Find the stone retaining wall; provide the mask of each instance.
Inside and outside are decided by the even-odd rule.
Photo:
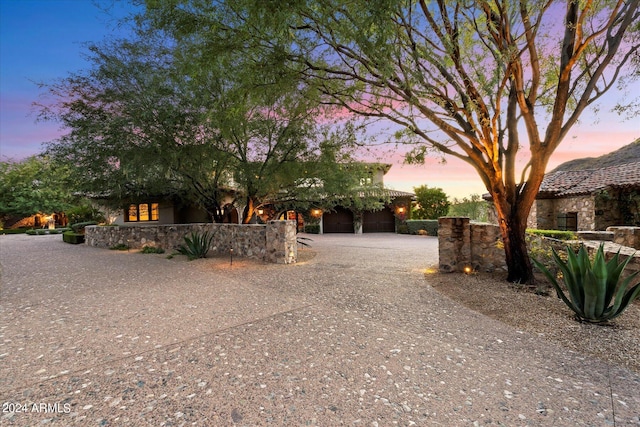
[[[468,218],[458,217],[444,217],[439,219],[439,228],[438,232],[439,244],[439,270],[446,273],[453,272],[465,272],[466,268],[482,272],[507,271],[504,252],[499,227],[493,224],[479,223],[472,223]],[[619,251],[621,261],[633,256],[624,273],[629,274],[640,270],[640,251],[636,252],[628,243],[632,242],[636,244],[640,228],[634,227],[615,227],[616,239],[616,243],[610,242],[605,242],[605,256],[607,260]],[[591,251],[597,250],[598,246],[603,242],[592,241],[576,242],[582,243]],[[550,244],[558,251],[562,251],[570,242],[555,241]],[[625,243],[622,247],[618,240]]]
[[[613,242],[618,244],[640,250],[640,227],[631,227],[613,226],[607,228],[607,232],[613,233]]]
[[[192,232],[203,232],[207,231],[213,234],[211,252],[218,254],[230,254],[230,249],[233,249],[233,256],[253,258],[268,262],[289,264],[297,262],[296,221],[270,221],[266,224],[218,224],[214,223],[198,224],[137,225],[115,226],[91,226],[85,228],[85,243],[90,246],[108,248],[118,245],[126,245],[132,249],[140,249],[146,246],[161,248],[167,251],[172,251],[184,243],[184,236]]]

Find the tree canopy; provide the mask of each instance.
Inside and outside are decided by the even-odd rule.
[[[148,1],[149,8],[156,16],[176,18],[171,25],[184,33],[201,34],[200,28],[215,29],[205,35],[214,46],[223,37],[236,37],[269,48],[274,56],[284,59],[321,93],[325,102],[362,117],[386,119],[398,126],[398,141],[416,144],[410,158],[420,161],[430,149],[462,159],[475,169],[493,199],[504,243],[510,281],[528,282],[532,277],[524,235],[528,216],[551,156],[585,109],[606,93],[637,59],[640,28],[639,0],[597,1],[476,1],[448,0],[399,2],[386,0],[364,1],[311,0],[287,3],[238,0],[203,2],[185,0],[168,3]],[[519,159],[524,159],[525,168],[519,167]]]
[[[48,90],[51,102],[41,105],[41,118],[60,120],[69,131],[59,139],[48,144],[48,153],[57,159],[73,166],[70,183],[75,183],[77,190],[95,196],[104,197],[116,204],[126,204],[146,195],[175,198],[204,207],[216,221],[222,221],[222,196],[232,191],[236,196],[236,205],[245,206],[244,219],[249,222],[256,207],[267,203],[308,204],[317,186],[308,186],[309,179],[320,180],[330,188],[339,186],[344,195],[352,190],[353,179],[340,170],[340,165],[352,161],[349,153],[355,142],[354,127],[334,125],[322,119],[324,107],[317,98],[314,87],[300,84],[300,74],[284,67],[282,61],[269,57],[270,51],[249,46],[242,50],[233,49],[226,43],[239,43],[238,39],[227,39],[224,45],[207,47],[205,38],[192,34],[187,37],[148,25],[148,21],[139,19],[136,38],[125,40],[114,40],[90,47],[91,68],[44,86]],[[322,201],[331,205],[331,199],[325,196]]]
[[[69,207],[74,200],[72,193],[64,184],[67,170],[54,164],[46,157],[32,156],[21,161],[0,161],[0,221],[4,221],[10,216],[25,217],[40,213],[45,213],[49,214],[63,211]]]
[[[416,196],[416,206],[412,213],[412,219],[435,219],[448,214],[450,203],[446,194],[441,188],[431,188],[425,185],[414,187],[414,192]]]

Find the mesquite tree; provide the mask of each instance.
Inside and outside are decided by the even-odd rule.
[[[474,167],[493,199],[503,237],[509,281],[527,282],[533,279],[525,241],[527,219],[551,156],[585,109],[610,89],[633,61],[637,61],[640,14],[638,0],[601,1],[503,0],[478,1],[458,0],[353,0],[313,0],[290,2],[235,0],[206,2],[186,1],[167,3],[148,1],[150,9],[179,11],[183,19],[177,24],[183,31],[201,34],[203,28],[209,29],[208,39],[236,36],[268,48],[301,69],[307,83],[315,85],[324,96],[324,101],[363,117],[384,118],[400,126],[399,139],[418,144],[411,157],[421,159],[429,148],[463,160]],[[526,159],[526,166],[519,169],[517,160]]]

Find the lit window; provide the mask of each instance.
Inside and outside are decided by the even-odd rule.
[[[129,206],[128,211],[127,217],[129,222],[154,221],[159,221],[159,208],[158,203],[143,203],[137,205],[133,204]]]
[[[151,218],[149,218],[153,221],[158,221],[159,217],[159,212],[158,203],[152,203],[151,206]]]
[[[149,219],[149,205],[147,204],[140,204],[139,207],[139,220],[142,221],[148,221]]]
[[[128,221],[138,221],[138,212],[137,205],[132,204],[132,205],[129,206],[128,215]]]

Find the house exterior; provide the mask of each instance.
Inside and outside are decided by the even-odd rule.
[[[390,169],[392,165],[383,163],[370,163],[365,165],[366,174],[360,178],[360,185],[372,188],[374,192],[379,193],[380,198],[388,201],[381,210],[366,210],[359,212],[346,207],[338,206],[327,212],[315,213],[315,217],[319,220],[320,233],[347,233],[356,234],[380,232],[395,232],[399,221],[406,219],[411,207],[411,202],[416,194],[399,191],[384,188],[384,176]],[[371,197],[371,189],[367,195]],[[364,192],[360,197],[365,197]],[[312,218],[315,212],[311,212]]]
[[[560,170],[546,174],[535,202],[529,216],[528,226],[532,228],[583,231],[605,230],[610,226],[640,226],[640,161],[632,161],[627,163],[604,167],[579,170]]]
[[[411,200],[416,196],[412,193],[384,189],[384,175],[391,169],[391,164],[370,163],[365,165],[366,172],[360,180],[360,184],[374,190],[381,198],[389,201],[382,210],[357,212],[345,207],[338,206],[330,210],[312,209],[308,212],[286,212],[284,219],[297,220],[301,231],[304,227],[305,221],[319,225],[319,233],[349,233],[396,232],[397,219],[404,219],[410,210]],[[182,224],[211,222],[210,216],[201,208],[183,205],[177,200],[172,200],[160,197],[150,197],[124,207],[111,222],[118,225],[151,224]],[[234,223],[242,223],[243,206],[234,205],[238,189],[228,189],[221,204],[225,212],[225,222]],[[271,219],[278,210],[266,204],[264,209],[257,209],[257,221],[263,222]],[[322,201],[318,201],[317,205],[322,207]],[[370,192],[366,195],[371,196]]]
[[[185,205],[178,200],[167,198],[160,196],[151,196],[139,200],[124,207],[120,210],[111,219],[111,223],[119,225],[152,224],[178,224],[201,223],[211,222],[210,215],[203,209],[195,206]],[[223,204],[226,214],[226,218],[225,222],[232,223],[239,223],[240,213],[237,208],[230,206],[234,199],[231,192],[224,197]]]
[[[380,232],[395,232],[399,221],[406,219],[411,207],[411,201],[416,196],[412,193],[380,188],[380,195],[390,201],[380,210],[366,210],[362,212],[355,212],[350,209],[339,206],[328,212],[323,212],[320,216],[320,234],[331,233],[347,233],[356,234]]]

